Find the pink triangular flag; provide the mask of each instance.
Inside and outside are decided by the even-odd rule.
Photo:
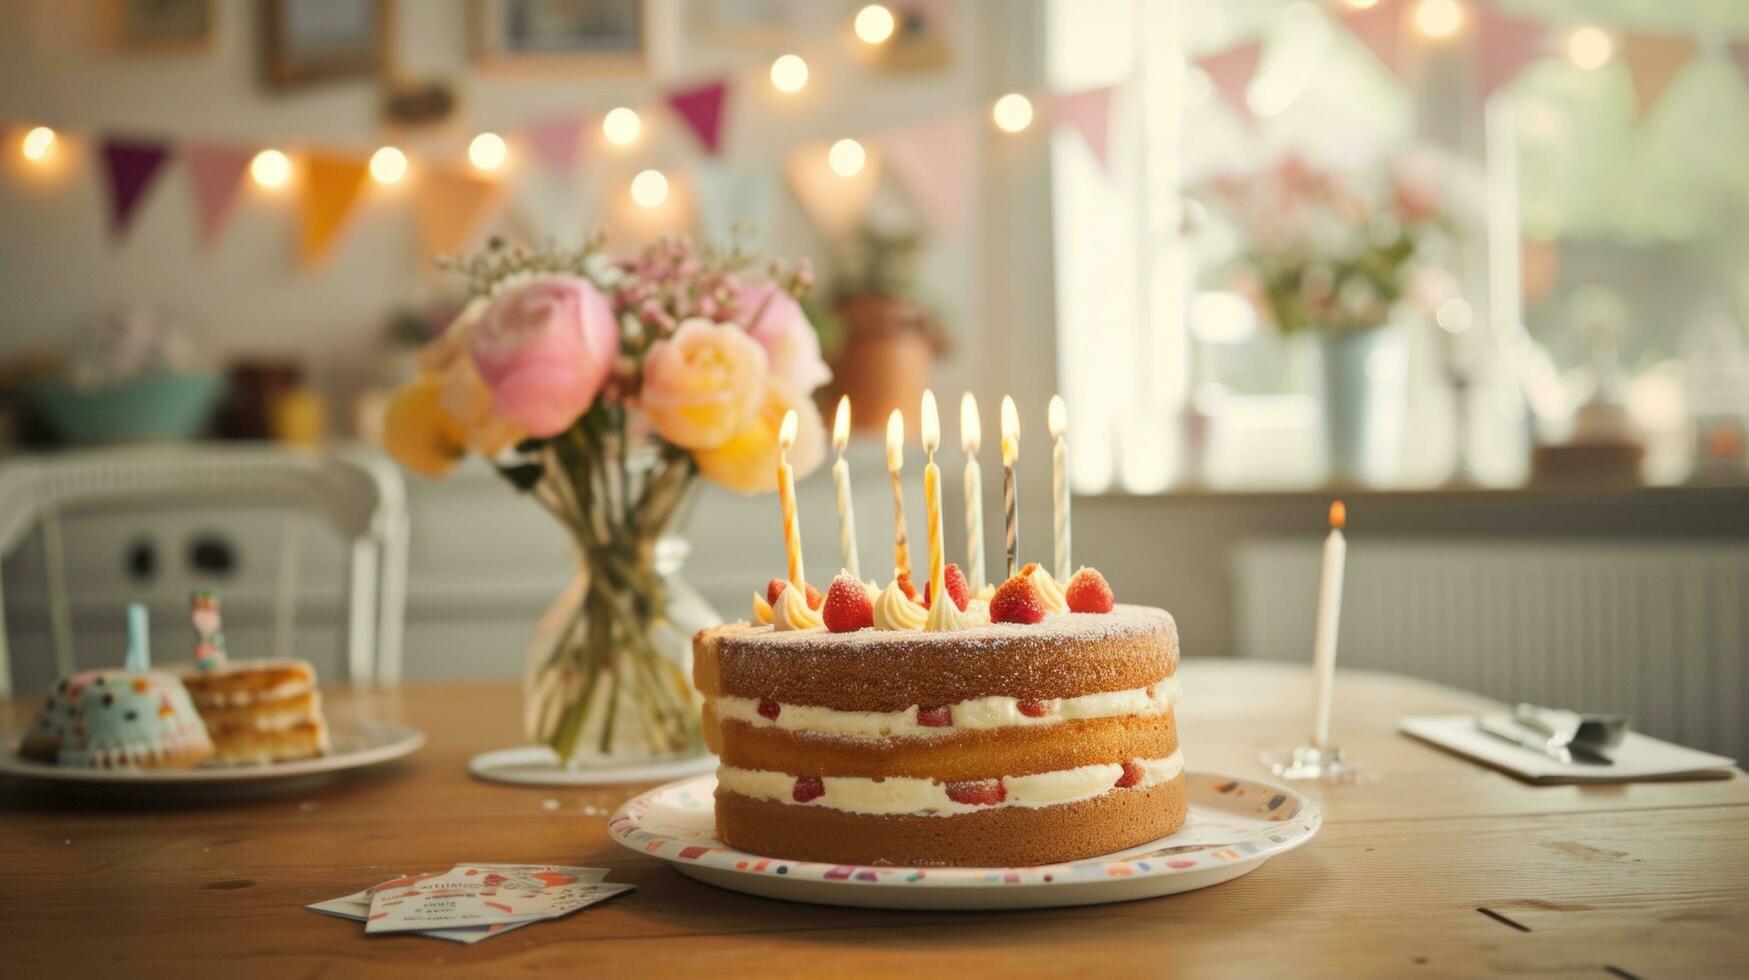
[[[971,193],[971,168],[975,138],[975,124],[968,116],[951,117],[890,133],[880,139],[882,153],[907,192],[937,228],[958,226],[964,217],[966,202]]]
[[[1749,40],[1735,41],[1728,44],[1728,50],[1746,84],[1749,84]]]
[[[1685,65],[1696,49],[1696,44],[1693,38],[1682,36],[1629,33],[1624,37],[1621,52],[1635,89],[1637,117],[1644,118],[1664,93],[1675,76]]]
[[[101,146],[105,180],[109,192],[111,235],[118,238],[124,235],[154,179],[169,158],[171,151],[168,144],[156,141],[108,137],[103,140]]]
[[[1240,114],[1249,116],[1250,112],[1246,98],[1246,91],[1260,61],[1262,46],[1260,42],[1250,41],[1198,60],[1197,65],[1208,74],[1217,92]]]
[[[1382,0],[1370,7],[1362,9],[1346,9],[1339,17],[1344,26],[1392,72],[1401,76],[1405,65],[1402,23],[1402,11],[1398,0]]]
[[[714,156],[720,151],[721,126],[728,87],[726,82],[720,80],[692,88],[671,93],[668,97],[669,104],[682,118],[695,133],[707,151]]]
[[[541,160],[555,171],[566,173],[573,170],[579,156],[582,134],[587,121],[582,116],[548,121],[537,125],[525,131],[523,137]]]
[[[228,145],[194,143],[185,148],[186,164],[196,211],[199,240],[204,245],[211,245],[217,238],[229,216],[254,153],[251,149]]]
[[[1104,87],[1056,96],[1052,106],[1052,116],[1055,121],[1070,125],[1078,131],[1102,167],[1109,169],[1109,128],[1111,105],[1115,91],[1115,87]]]
[[[1484,101],[1500,88],[1512,81],[1525,66],[1542,55],[1546,28],[1537,21],[1501,13],[1489,4],[1476,4],[1471,8],[1475,11],[1477,35],[1474,47],[1477,55],[1476,94],[1478,100]]]

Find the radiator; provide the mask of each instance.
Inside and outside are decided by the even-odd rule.
[[[1683,744],[1749,759],[1749,690],[1745,684],[1749,657],[1749,545],[1689,542],[1601,543],[1520,540],[1458,543],[1445,540],[1374,542],[1350,539],[1338,665],[1395,672],[1477,692],[1497,699],[1629,714],[1636,730]],[[1321,548],[1317,542],[1264,540],[1245,543],[1234,552],[1235,632],[1241,656],[1309,662]]]

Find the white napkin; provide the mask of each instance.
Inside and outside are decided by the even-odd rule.
[[[1734,759],[1691,749],[1629,731],[1621,744],[1610,752],[1614,764],[1563,763],[1530,748],[1521,747],[1476,729],[1474,714],[1402,717],[1397,723],[1400,731],[1536,784],[1618,783],[1623,782],[1728,778],[1733,774]]]

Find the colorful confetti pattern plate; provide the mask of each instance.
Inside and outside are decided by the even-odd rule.
[[[715,776],[701,776],[669,784],[632,799],[615,814],[609,825],[611,835],[625,847],[671,862],[683,874],[719,887],[767,897],[822,904],[909,909],[996,909],[1098,904],[1166,895],[1207,887],[1244,875],[1274,856],[1308,842],[1322,824],[1317,804],[1292,790],[1257,780],[1193,772],[1187,775],[1189,813],[1185,826],[1174,835],[1121,852],[1071,863],[1024,868],[920,868],[836,865],[765,858],[728,848],[713,838]]]
[[[332,753],[323,757],[265,765],[231,766],[210,765],[181,770],[103,769],[58,766],[24,758],[8,748],[19,743],[20,733],[0,734],[0,766],[0,775],[56,782],[109,785],[192,785],[254,783],[322,775],[375,766],[404,757],[418,750],[425,743],[424,733],[399,723],[332,720]]]

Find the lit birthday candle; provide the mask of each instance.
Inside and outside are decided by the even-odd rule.
[[[983,521],[981,481],[981,471],[977,458],[981,440],[981,428],[977,406],[971,391],[963,394],[961,405],[961,442],[966,459],[963,483],[964,487],[967,543],[967,573],[970,589],[975,593],[981,591],[985,584],[984,550],[982,536]]]
[[[926,509],[926,532],[928,537],[930,594],[936,603],[943,594],[945,567],[941,509],[940,470],[934,458],[940,439],[938,411],[933,392],[927,389],[923,393],[920,414],[920,431],[922,445],[926,453],[926,464],[924,470],[924,490]]]
[[[1345,570],[1346,544],[1343,532],[1346,520],[1345,507],[1341,501],[1334,501],[1329,510],[1330,532],[1325,541],[1315,630],[1313,659],[1315,694],[1315,710],[1313,732],[1313,745],[1320,750],[1327,748],[1340,610]]]
[[[1001,406],[1000,420],[1001,428],[1001,449],[1004,477],[1005,538],[1007,562],[1007,574],[1011,577],[1018,572],[1018,520],[1015,473],[1014,468],[1018,458],[1018,443],[1019,429],[1018,414],[1011,397],[1004,396]]]
[[[896,529],[894,560],[895,568],[894,573],[895,579],[909,577],[910,562],[901,476],[903,457],[903,418],[901,409],[894,409],[889,417],[886,435],[887,463],[891,479],[894,505],[894,517]]]
[[[1054,395],[1048,405],[1048,429],[1053,442],[1053,500],[1055,579],[1060,583],[1067,582],[1071,574],[1070,488],[1068,483],[1066,438],[1067,416],[1065,403],[1060,395]]]
[[[847,395],[841,397],[834,421],[833,442],[837,457],[833,467],[833,476],[836,490],[837,508],[840,524],[840,546],[844,569],[853,577],[860,579],[860,573],[851,487],[847,463],[844,456],[847,447],[850,429],[850,403]]]
[[[790,585],[803,588],[804,576],[794,484],[793,469],[787,458],[788,451],[794,444],[797,433],[798,419],[794,410],[788,410],[782,421],[778,437],[779,455],[777,478],[788,564],[788,574]]]

